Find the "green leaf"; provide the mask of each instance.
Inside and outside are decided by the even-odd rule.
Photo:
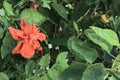
[[[0,72],[0,80],[9,80],[8,76],[4,73],[2,72]]]
[[[51,0],[39,0],[42,1],[42,7],[46,8],[51,9],[51,6],[50,8],[49,3],[51,3]]]
[[[56,63],[49,69],[47,74],[45,74],[45,79],[48,80],[46,79],[52,80],[56,80],[59,75],[67,68],[69,67],[68,63],[67,65],[68,59],[66,59],[68,53],[66,52],[62,52],[60,53],[59,53],[58,57],[57,55]]]
[[[110,52],[112,49],[112,45],[111,45],[106,41],[96,34],[93,30],[89,29],[88,29],[84,31],[85,35],[92,41],[104,49],[105,51]]]
[[[83,75],[82,80],[104,80],[104,79],[107,74],[107,72],[106,72],[104,67],[103,64],[97,63],[99,64],[96,64],[88,66],[88,68],[84,71]]]
[[[98,0],[85,0],[85,3],[90,6],[90,5],[94,4],[98,2]]]
[[[70,37],[67,44],[68,44],[68,48],[72,51],[77,53],[81,56],[87,61],[90,63],[91,63],[95,61],[98,55],[97,56],[97,51],[93,48],[91,48],[87,45],[89,44],[85,44],[87,43],[80,41],[82,40],[77,39],[73,36],[74,37]]]
[[[112,73],[114,77],[118,80],[120,80],[120,71],[113,71]]]
[[[114,0],[112,6],[113,4],[113,9],[114,13],[117,12],[116,16],[117,15],[120,15],[120,9],[119,11],[120,7],[119,4],[120,6],[120,1],[118,0]]]
[[[23,19],[23,17],[28,25],[28,23],[40,25],[46,21],[47,19],[45,16],[36,10],[32,9],[26,9],[22,11],[20,15],[20,18]]]
[[[25,66],[25,71],[26,75],[28,78],[31,77],[31,73],[32,73],[35,65],[34,61],[29,61]]]
[[[44,80],[54,80],[50,78],[48,74],[44,74]]]
[[[84,71],[87,67],[87,65],[86,64],[74,62],[75,63],[72,63],[66,70],[65,68],[65,72],[64,70],[59,77],[58,76],[57,80],[81,80],[82,76],[82,75]]]
[[[116,16],[118,17],[113,17],[112,15],[111,20],[114,26],[112,27],[116,30],[114,31],[118,31],[118,33],[120,33],[119,29],[120,31],[120,29],[119,25],[120,27],[120,22],[119,24],[120,20],[120,17]]]
[[[56,59],[56,63],[62,62],[60,63],[64,62],[62,63],[67,63],[68,62],[68,58],[67,60],[66,58],[68,54],[68,52],[63,52],[59,54]]]
[[[109,43],[114,46],[120,46],[118,37],[116,33],[112,30],[108,29],[103,29],[93,26],[91,26],[91,29],[99,36],[105,40]]]
[[[5,58],[9,53],[10,55],[12,51],[16,44],[16,41],[12,39],[12,38],[9,32],[7,32],[3,40],[3,43],[1,47],[1,55],[2,59]]]
[[[50,54],[47,54],[41,58],[40,62],[40,66],[44,68],[45,68],[49,65],[50,61]]]
[[[31,76],[31,80],[41,80],[40,77],[43,73],[43,69],[35,69],[35,72],[33,76]]]
[[[117,80],[112,76],[107,79],[109,80]]]
[[[119,80],[120,78],[120,54],[118,54],[112,65],[111,72],[114,77],[118,79],[116,80]]]
[[[76,21],[83,17],[88,10],[90,8],[86,5],[85,1],[80,1],[80,2],[76,4],[78,4],[75,8],[72,13],[72,17],[71,15],[73,21],[74,19]]]
[[[55,45],[60,46],[66,46],[67,42],[67,39],[65,38],[57,37],[53,37],[55,38],[50,38],[50,42]]]
[[[65,6],[55,3],[57,4],[52,4],[52,5],[55,10],[60,16],[66,20],[67,20],[67,18],[68,14],[67,16],[68,11],[63,7]]]
[[[0,23],[3,23],[5,32],[7,30],[8,30],[9,23],[8,22],[8,21],[6,17],[1,17],[0,15]]]
[[[3,3],[3,5],[8,15],[8,16],[13,15],[14,15],[13,11],[12,4],[10,4],[5,0]]]
[[[41,76],[35,76],[35,77],[31,79],[33,80],[41,80],[40,77]]]
[[[79,29],[78,26],[76,22],[73,22],[73,26],[74,28],[78,33]]]
[[[4,33],[4,31],[2,27],[0,27],[0,39],[3,37]]]
[[[54,3],[57,3],[57,0],[50,0]]]
[[[117,56],[112,65],[112,69],[120,71],[120,54],[118,55]]]
[[[0,9],[0,16],[5,16],[5,12],[4,9]]]

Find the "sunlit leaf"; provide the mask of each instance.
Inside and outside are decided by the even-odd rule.
[[[9,15],[14,15],[13,11],[12,4],[9,3],[5,0],[3,3],[3,5],[8,15],[11,16]]]
[[[8,76],[4,73],[2,72],[0,72],[0,80],[9,80]]]
[[[112,45],[110,45],[107,41],[103,39],[99,36],[92,30],[90,29],[88,29],[84,31],[85,35],[92,41],[98,45],[106,51],[109,52],[112,50]]]
[[[45,75],[46,79],[47,80],[47,79],[52,80],[56,80],[59,75],[67,68],[69,67],[68,62],[67,64],[68,60],[69,59],[66,59],[68,53],[66,52],[62,52],[57,56],[56,63],[47,71],[49,72]]]
[[[119,46],[120,44],[119,45],[119,40],[117,34],[112,30],[108,29],[104,29],[93,26],[91,26],[91,29],[99,36],[103,39],[107,41],[109,43],[114,46]]]
[[[42,1],[42,6],[45,8],[51,9],[50,5],[48,4],[51,3],[51,0],[39,0]]]
[[[50,54],[47,54],[41,58],[40,62],[40,66],[44,68],[45,68],[49,65],[50,61]]]
[[[45,16],[36,10],[32,9],[25,9],[25,11],[24,9],[20,15],[21,20],[23,17],[27,23],[30,23],[40,25],[46,21],[47,19]]]
[[[0,9],[0,16],[5,16],[5,12],[4,9]]]

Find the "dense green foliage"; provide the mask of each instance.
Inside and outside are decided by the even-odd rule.
[[[120,36],[120,0],[0,0],[0,80],[120,80],[120,42],[119,44]],[[21,29],[19,24],[21,19],[24,18],[27,24],[36,24],[38,28],[39,28],[41,32],[45,33],[46,37],[47,37],[45,41],[41,44],[44,50],[40,51],[36,51],[35,55],[31,58],[27,59],[24,58],[20,55],[12,55],[12,51],[18,42],[12,38],[8,29],[9,26],[12,26],[17,29]],[[36,9],[31,8],[31,3],[35,3],[40,6]]]

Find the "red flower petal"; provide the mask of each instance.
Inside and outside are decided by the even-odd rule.
[[[25,35],[29,35],[29,34],[33,33],[33,25],[32,24],[28,24],[27,26],[26,24],[26,28],[25,26],[24,31]]]
[[[7,28],[9,29],[11,36],[12,34],[13,39],[20,40],[19,35],[18,37],[17,33],[23,33],[19,30],[14,29],[16,28],[11,27]]]
[[[33,46],[27,41],[25,41],[22,47],[21,51],[21,55],[25,58],[31,58],[34,54],[35,51],[34,50]]]
[[[42,33],[39,33],[39,37],[38,38],[41,42],[46,39],[46,35]]]
[[[23,30],[26,25],[26,23],[24,19],[22,19],[20,23],[21,29]]]
[[[42,51],[43,48],[42,48],[40,44],[39,43],[40,46],[36,48],[37,50]]]
[[[36,49],[40,51],[42,50],[42,47],[41,47],[39,42],[35,40],[36,41],[32,41],[32,46],[33,44],[34,49]]]
[[[23,43],[21,40],[13,50],[12,53],[15,54],[20,54],[20,53]]]

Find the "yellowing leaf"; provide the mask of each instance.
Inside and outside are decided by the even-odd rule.
[[[104,13],[101,17],[101,18],[105,23],[109,23],[110,22],[108,18],[107,18],[105,14]]]

